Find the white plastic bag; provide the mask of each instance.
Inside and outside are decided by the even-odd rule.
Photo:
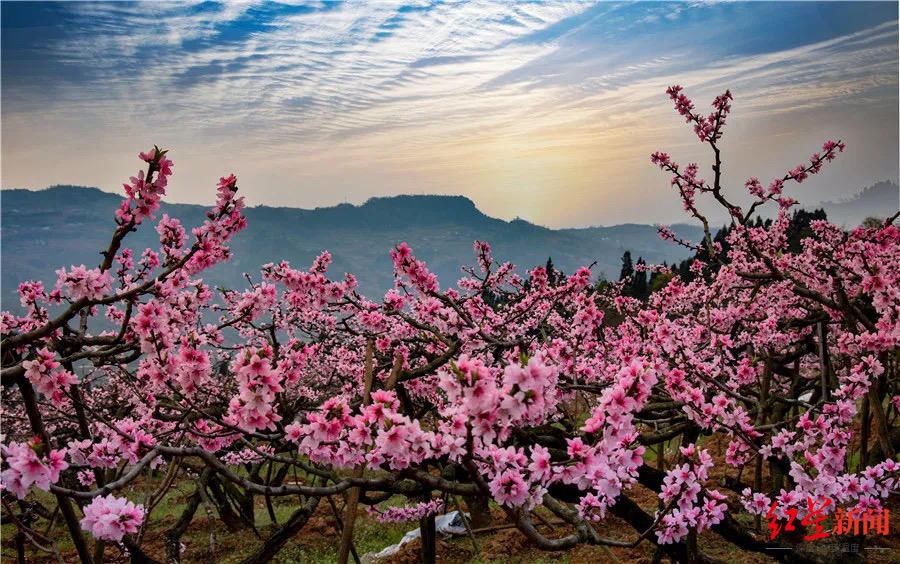
[[[437,534],[447,536],[466,534],[465,526],[458,510],[435,517],[435,529]],[[402,545],[419,537],[421,532],[418,527],[405,534],[403,538],[397,543],[387,547],[375,554],[368,554],[363,558],[363,562],[376,562],[380,559],[393,555],[400,549]]]

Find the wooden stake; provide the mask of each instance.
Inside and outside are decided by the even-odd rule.
[[[359,487],[354,487],[349,489],[344,515],[341,544],[339,548],[338,559],[338,564],[347,564],[353,537],[353,533],[357,512],[357,508],[361,491]],[[370,405],[373,376],[374,339],[370,337],[367,342],[365,357],[364,390],[363,395],[363,406]],[[357,479],[362,477],[365,469],[365,463],[360,463],[354,469],[352,476]]]

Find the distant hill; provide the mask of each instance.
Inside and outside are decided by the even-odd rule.
[[[851,198],[844,200],[823,202],[820,207],[825,210],[830,221],[849,227],[856,226],[862,223],[865,218],[872,217],[883,219],[892,215],[900,209],[900,186],[890,181],[883,181],[866,188]]]
[[[472,244],[475,239],[489,241],[496,259],[515,263],[521,273],[552,258],[556,267],[568,273],[596,261],[595,274],[618,279],[621,255],[627,250],[651,263],[672,262],[688,256],[681,247],[659,240],[654,226],[633,224],[581,229],[549,229],[518,219],[509,222],[484,215],[469,199],[459,196],[399,196],[371,199],[359,206],[348,204],[310,210],[294,208],[259,206],[245,209],[249,227],[233,239],[234,259],[203,274],[208,283],[230,287],[245,286],[240,274],[247,272],[257,277],[261,264],[286,259],[295,267],[306,268],[323,249],[332,252],[331,278],[338,278],[348,271],[356,275],[363,293],[377,301],[393,283],[389,249],[405,240],[439,277],[443,289],[454,285],[461,275],[460,265],[474,263]],[[5,190],[0,193],[0,210],[2,269],[2,309],[20,309],[15,289],[22,280],[43,280],[48,287],[55,285],[55,268],[83,264],[94,266],[100,263],[99,250],[107,245],[114,225],[113,212],[122,198],[93,188],[59,186],[43,190]],[[164,203],[157,216],[167,213],[190,227],[205,220],[205,206]],[[158,248],[157,234],[150,224],[127,236],[125,245],[139,253],[146,247]],[[700,227],[676,224],[673,228],[680,236],[696,241],[702,237]]]

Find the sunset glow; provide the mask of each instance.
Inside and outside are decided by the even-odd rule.
[[[2,10],[2,188],[41,188],[55,184],[78,184],[119,192],[131,155],[155,142],[170,147],[179,164],[179,181],[170,188],[169,200],[205,204],[210,170],[219,170],[223,161],[240,176],[249,203],[310,208],[400,193],[463,194],[487,214],[508,219],[516,216],[551,226],[667,221],[681,216],[677,198],[648,160],[648,154],[664,146],[679,151],[683,161],[703,156],[667,109],[662,91],[676,81],[704,102],[728,86],[734,93],[733,127],[723,141],[724,150],[741,156],[727,173],[727,184],[741,186],[749,174],[774,174],[805,158],[808,146],[840,133],[849,148],[844,162],[823,182],[796,195],[812,202],[846,197],[879,180],[898,180],[897,3],[794,3],[708,4],[526,3],[404,4],[400,3],[204,4],[70,3],[4,3]]]

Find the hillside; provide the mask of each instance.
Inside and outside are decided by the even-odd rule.
[[[325,248],[333,254],[332,277],[340,277],[345,272],[354,272],[364,293],[378,299],[393,283],[389,249],[403,240],[438,274],[444,288],[455,283],[460,276],[459,265],[473,263],[472,242],[476,239],[489,241],[497,259],[517,263],[520,272],[552,258],[556,267],[570,273],[579,267],[597,261],[594,273],[617,279],[622,255],[626,249],[652,263],[682,259],[687,256],[679,247],[659,240],[654,226],[629,224],[607,227],[553,230],[520,220],[504,221],[481,214],[472,201],[462,196],[400,196],[371,199],[361,206],[346,204],[326,208],[304,209],[261,206],[245,209],[249,227],[234,239],[235,259],[206,273],[206,280],[217,285],[240,287],[242,272],[257,273],[260,264],[283,259],[304,268]],[[3,309],[18,308],[15,290],[21,280],[38,279],[51,287],[55,281],[54,270],[62,265],[99,264],[98,251],[108,243],[113,227],[113,212],[121,198],[92,188],[61,186],[39,191],[7,190],[0,193]],[[204,220],[204,206],[164,203],[158,217],[165,213],[178,218],[189,227]],[[149,246],[158,247],[155,230],[146,226],[126,239],[127,245],[138,252]],[[701,229],[688,225],[673,226],[681,236],[698,241]]]
[[[850,198],[837,201],[822,202],[821,206],[826,212],[831,221],[849,227],[858,225],[868,217],[875,217],[883,219],[897,212],[900,202],[900,186],[890,181],[882,181],[866,188]]]

